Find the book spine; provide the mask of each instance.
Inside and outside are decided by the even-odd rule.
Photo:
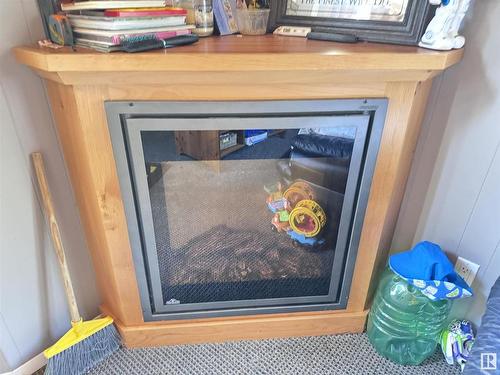
[[[135,11],[126,11],[118,9],[118,10],[104,10],[104,16],[109,17],[150,17],[165,16],[186,15],[187,11],[183,9],[179,8],[180,9],[175,9],[156,11],[153,10],[149,11],[143,11],[139,10]]]
[[[181,26],[185,24],[185,16],[165,17],[148,17],[144,19],[130,21],[125,18],[100,19],[96,18],[78,18],[81,16],[69,16],[70,24],[75,28],[80,28],[109,31],[112,31],[127,30],[168,27]]]
[[[113,37],[105,36],[90,34],[81,33],[77,32],[73,32],[75,38],[79,38],[88,40],[93,41],[98,41],[103,42],[117,44],[113,42]]]
[[[152,33],[130,34],[126,34],[116,35],[112,37],[112,42],[117,45],[121,44],[125,40],[129,40],[136,37],[138,38],[140,37],[153,35],[156,39],[165,39],[176,36],[190,34],[192,30],[186,29],[187,30],[169,31]]]
[[[118,1],[114,4],[113,0],[95,0],[91,1],[74,1],[70,3],[61,3],[61,10],[64,11],[90,10],[97,9],[105,9],[112,8],[116,9],[123,8],[123,1]],[[130,1],[130,5],[127,4],[127,6],[137,8],[165,7],[167,6],[167,0],[162,0],[147,2],[147,0],[138,0],[136,1]]]

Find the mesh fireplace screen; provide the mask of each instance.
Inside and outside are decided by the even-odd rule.
[[[146,160],[146,168],[155,169],[149,180],[149,191],[164,302],[195,303],[205,302],[292,297],[328,294],[332,270],[333,258],[344,194],[306,181],[314,191],[315,199],[325,211],[327,220],[318,237],[318,244],[309,245],[293,244],[293,239],[284,231],[277,233],[275,226],[271,223],[274,216],[267,203],[272,187],[281,183],[285,192],[287,184],[279,170],[279,163],[290,164],[288,151],[297,134],[297,130],[287,130],[280,140],[265,140],[245,151],[235,152],[222,161],[194,161],[179,155],[166,156],[158,160]],[[145,155],[149,154],[148,149],[155,147],[155,137],[163,139],[167,145],[174,132],[163,134],[143,132],[142,136]],[[342,160],[347,168],[350,158],[348,154]],[[260,158],[246,159],[244,152]],[[294,171],[296,182],[300,177],[300,171]],[[323,157],[322,163],[328,164],[333,162]]]
[[[346,304],[345,280],[351,276],[353,233],[359,235],[361,219],[355,221],[364,189],[362,178],[366,173],[369,149],[369,135],[373,131],[374,115],[365,112],[339,113],[306,113],[302,110],[293,116],[287,114],[224,116],[219,114],[191,116],[187,115],[140,116],[121,119],[113,136],[116,156],[125,162],[120,174],[124,195],[130,194],[132,201],[126,208],[131,241],[137,250],[139,281],[147,318],[205,316],[293,310],[335,308]],[[124,145],[124,151],[117,152],[116,145]]]

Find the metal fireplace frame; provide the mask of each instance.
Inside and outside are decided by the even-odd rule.
[[[127,224],[139,289],[144,320],[148,321],[275,313],[344,309],[347,305],[356,256],[371,184],[387,110],[387,99],[335,99],[329,100],[267,101],[179,102],[166,101],[158,102],[146,101],[142,102],[114,101],[105,102],[108,123],[127,220]],[[363,141],[358,171],[350,170],[344,205],[341,217],[341,227],[347,228],[345,232],[346,241],[337,241],[337,247],[346,246],[341,254],[336,247],[329,296],[278,298],[266,300],[246,300],[176,305],[164,305],[161,291],[155,283],[159,280],[158,269],[148,250],[155,235],[148,230],[152,224],[145,214],[148,208],[143,204],[150,198],[143,195],[147,192],[143,163],[142,148],[140,144],[140,130],[206,130],[214,128],[212,118],[221,123],[228,119],[240,119],[238,126],[232,120],[227,129],[253,128],[246,123],[261,119],[293,118],[301,121],[305,119],[332,116],[370,116]],[[339,286],[335,297],[331,295],[335,276]],[[193,127],[200,119],[205,121],[206,125]],[[164,120],[170,121],[175,127],[164,127]],[[351,211],[349,216],[344,214],[345,207]],[[342,262],[337,261],[338,256],[342,257]],[[262,127],[258,122],[254,127]],[[356,172],[356,180],[351,176]],[[339,228],[339,237],[343,234]]]

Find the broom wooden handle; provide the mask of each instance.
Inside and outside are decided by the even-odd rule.
[[[68,267],[58,225],[56,218],[52,200],[46,177],[45,169],[43,159],[41,153],[36,152],[31,154],[32,159],[38,182],[39,187],[43,202],[44,211],[49,221],[51,237],[57,257],[64,283],[64,286],[72,322],[77,322],[81,320]]]

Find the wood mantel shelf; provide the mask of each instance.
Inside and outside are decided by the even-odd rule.
[[[37,47],[16,47],[14,52],[18,61],[34,69],[48,73],[60,73],[59,79],[64,83],[75,83],[67,73],[92,72],[94,76],[99,75],[101,83],[116,76],[103,76],[98,73],[143,72],[167,73],[178,72],[240,72],[321,71],[326,72],[359,71],[381,71],[393,74],[393,79],[397,79],[397,72],[405,72],[408,79],[428,77],[435,72],[441,71],[458,62],[462,56],[462,50],[439,52],[413,47],[377,44],[371,43],[346,44],[309,40],[302,38],[268,35],[266,36],[229,36],[205,38],[193,45],[164,50],[158,50],[140,54],[114,53],[106,54],[87,49],[79,48],[75,51],[68,47],[57,50]],[[132,75],[123,79],[132,82],[136,78]],[[386,75],[378,75],[378,79],[385,80]]]
[[[268,35],[255,37],[245,36],[213,37],[202,39],[194,45],[137,54],[116,53],[106,54],[84,49],[73,50],[66,48],[56,50],[34,47],[17,47],[13,51],[18,61],[31,68],[46,81],[47,89],[69,173],[82,219],[102,301],[102,310],[113,316],[126,346],[139,346],[207,342],[241,339],[313,335],[363,331],[378,272],[384,264],[391,241],[433,77],[461,60],[463,50],[439,52],[410,47],[366,43],[342,44]],[[144,321],[125,212],[108,126],[104,102],[109,101],[206,101],[342,99],[347,98],[387,98],[388,106],[358,247],[353,275],[346,309],[282,314],[267,314],[235,317],[149,322]]]

